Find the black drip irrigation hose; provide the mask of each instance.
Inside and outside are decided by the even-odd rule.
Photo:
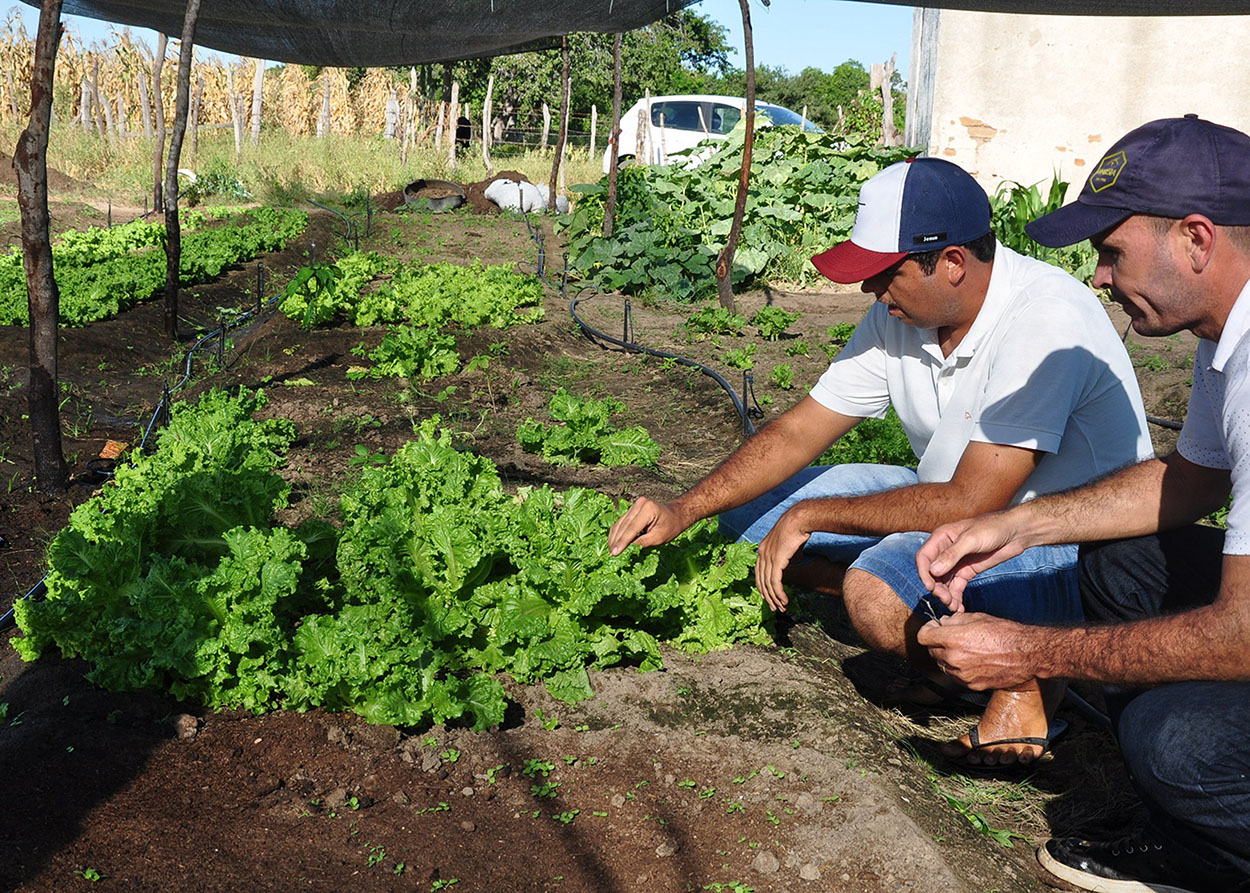
[[[763,417],[763,411],[755,400],[753,390],[753,379],[745,372],[742,398],[722,375],[710,367],[691,359],[672,353],[645,346],[635,341],[632,313],[632,304],[629,298],[625,297],[622,339],[615,338],[591,326],[577,314],[577,307],[583,301],[603,294],[596,289],[588,287],[579,291],[578,296],[569,302],[569,311],[572,318],[591,341],[613,344],[628,351],[638,352],[664,359],[695,369],[710,377],[727,392],[742,422],[743,435],[748,437],[756,432],[752,418]],[[542,233],[533,227],[528,216],[523,215],[528,233],[538,247],[537,276],[547,287],[557,290],[557,286],[548,280],[545,274],[545,247]],[[568,267],[566,254],[563,258],[564,262],[558,291],[562,299],[568,300]],[[752,409],[747,406],[747,399],[756,404]]]

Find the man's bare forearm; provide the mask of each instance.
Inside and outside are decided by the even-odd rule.
[[[670,508],[678,512],[687,524],[741,506],[787,480],[814,460],[834,441],[859,421],[824,409],[808,397],[800,404],[757,432],[715,469],[689,490],[669,503]]]
[[[1176,452],[1162,459],[1151,459],[1125,468],[1089,485],[1073,490],[1038,498],[1012,510],[1028,545],[1094,541],[1149,534],[1190,523],[1223,505],[1230,489],[1229,472],[1197,465],[1186,460]]]
[[[930,531],[942,524],[1001,506],[988,506],[982,509],[970,504],[966,494],[950,483],[918,484],[861,496],[812,499],[798,504],[792,511],[798,513],[800,525],[804,530],[853,535],[880,536],[903,531]]]

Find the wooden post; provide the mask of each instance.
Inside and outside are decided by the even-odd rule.
[[[200,113],[202,105],[202,98],[204,87],[204,79],[202,73],[198,78],[196,91],[192,99],[190,114],[190,122],[192,137],[192,150],[193,156],[198,156],[198,133]]]
[[[560,175],[564,159],[565,145],[567,138],[570,96],[570,58],[567,35],[563,35],[562,41],[561,110],[560,124],[554,156],[553,166],[549,184],[548,211],[554,212],[556,208],[557,190],[560,185]]]
[[[251,126],[250,141],[253,146],[258,146],[261,126],[264,70],[264,60],[257,58],[253,84],[251,112]]]
[[[648,88],[643,95],[645,100],[638,113],[635,153],[635,164],[650,164],[650,93]]]
[[[743,20],[746,86],[745,109],[745,128],[742,165],[740,174],[733,218],[726,244],[718,259],[716,267],[720,305],[733,312],[735,308],[732,280],[732,265],[741,229],[748,189],[754,137],[755,99],[755,71],[753,51],[753,40],[750,16],[749,0],[739,0]]]
[[[438,104],[438,114],[435,135],[434,144],[436,152],[441,150],[442,140],[444,128],[445,104],[441,100]]]
[[[485,170],[488,175],[494,174],[490,158],[490,150],[492,139],[492,99],[494,78],[492,73],[488,79],[482,114],[482,154]]]
[[[166,131],[162,92],[161,76],[167,45],[167,36],[159,33],[156,53],[154,57],[152,74],[153,84],[152,90],[156,137],[154,165],[153,208],[154,213],[160,213],[163,208],[163,184],[162,167],[164,154]]]
[[[81,81],[80,88],[80,110],[79,119],[84,134],[89,134],[91,127],[91,94],[87,77],[84,76]]]
[[[456,163],[456,142],[458,127],[459,109],[458,105],[459,91],[459,83],[457,81],[452,83],[451,97],[448,109],[448,161],[449,169],[454,170]]]
[[[177,173],[188,114],[191,69],[196,26],[201,0],[188,0],[181,39],[177,74],[174,129],[170,137],[169,153],[165,174],[165,210],[167,263],[165,293],[165,331],[172,341],[178,338],[178,292],[180,280],[180,224],[178,218],[178,190]]]
[[[802,108],[801,123],[800,127],[801,131],[805,131],[806,127],[808,112],[808,107],[805,103]]]
[[[541,149],[545,152],[547,148],[549,135],[550,123],[550,111],[546,101],[542,105],[542,110],[543,124],[541,134]]]
[[[141,71],[137,79],[141,113],[143,120],[144,134],[144,138],[149,141],[153,138],[152,115],[150,101],[148,91],[148,85],[145,73]]]
[[[590,137],[588,153],[588,159],[594,159],[596,152],[597,120],[597,106],[592,103],[590,130]]]
[[[322,138],[331,131],[330,81],[328,77],[325,77],[323,93],[322,106],[317,125],[316,134],[317,138]]]
[[[894,101],[891,82],[894,73],[897,54],[895,53],[888,62],[884,63],[882,67],[882,81],[880,87],[882,95],[882,143],[885,147],[900,145],[899,135],[894,120]]]
[[[53,96],[53,79],[56,54],[61,34],[61,0],[42,0],[31,77],[31,102],[29,123],[18,139],[13,157],[18,185],[24,268],[28,291],[30,361],[28,407],[31,424],[36,482],[43,492],[58,494],[66,490],[68,476],[62,449],[57,387],[59,292],[53,274],[53,262],[50,244],[46,157]]]
[[[608,192],[605,201],[605,209],[603,229],[604,238],[610,238],[613,232],[617,189],[622,83],[622,67],[621,58],[622,34],[618,32],[614,35],[613,50],[613,76],[614,80],[611,127],[608,144],[609,150]]]
[[[243,117],[240,98],[236,90],[233,65],[227,63],[226,67],[227,89],[226,97],[230,115],[235,147],[235,163],[236,167],[240,164],[243,129]]]

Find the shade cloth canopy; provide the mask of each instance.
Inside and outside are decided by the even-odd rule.
[[[554,36],[577,31],[616,32],[642,27],[690,4],[694,0],[382,0],[202,0],[196,34],[196,44],[232,54],[292,63],[362,67],[427,63],[497,55],[550,46]],[[988,12],[1085,15],[1160,15],[1245,14],[1246,0],[958,0],[921,4],[890,0],[867,0],[895,5],[918,5]],[[63,12],[151,29],[176,37],[181,34],[185,3],[166,0],[65,0]]]
[[[690,4],[694,0],[381,0],[201,0],[195,44],[228,53],[283,62],[345,67],[404,65],[483,57],[551,46],[553,37],[581,31],[614,32],[640,28]],[[62,12],[155,30],[176,38],[182,33],[185,3],[167,0],[65,0]]]

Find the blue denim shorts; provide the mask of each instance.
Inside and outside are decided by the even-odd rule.
[[[965,609],[1032,624],[1075,624],[1083,621],[1076,571],[1077,546],[1073,545],[1035,547],[975,577],[964,594]],[[786,511],[797,502],[808,499],[865,495],[919,483],[914,469],[868,463],[810,467],[750,503],[719,516],[721,534],[738,541],[759,543]],[[917,610],[922,600],[928,601],[935,615],[950,613],[924,588],[915,565],[915,554],[928,537],[926,532],[905,532],[877,537],[814,532],[803,550],[806,557],[822,557],[872,574],[889,586],[910,609]]]

